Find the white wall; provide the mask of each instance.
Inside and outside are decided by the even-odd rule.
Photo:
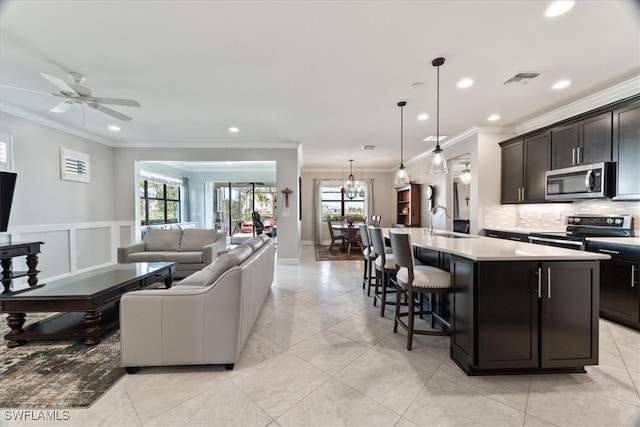
[[[18,175],[10,219],[8,233],[0,233],[0,242],[8,243],[19,241],[43,241],[42,252],[39,257],[39,277],[41,281],[116,262],[115,248],[121,244],[121,236],[128,236],[127,232],[121,234],[121,228],[129,230],[131,223],[115,221],[113,172],[114,164],[114,153],[111,147],[57,130],[2,112],[0,116],[0,132],[13,137],[13,169]],[[60,163],[60,147],[88,154],[90,158],[90,183],[85,183],[61,180]],[[27,269],[24,259],[15,259],[13,269],[20,270]]]

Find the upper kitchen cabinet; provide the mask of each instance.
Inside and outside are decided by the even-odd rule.
[[[616,195],[613,200],[640,200],[640,101],[636,101],[613,112],[613,159],[617,162],[616,173]]]
[[[557,169],[585,164],[612,161],[612,115],[611,111],[584,119],[579,121],[552,129],[551,134],[551,169]]]
[[[551,139],[549,131],[530,136],[520,140],[502,143],[502,194],[501,199],[503,204],[514,203],[533,203],[545,201],[545,172],[550,168],[551,156]]]

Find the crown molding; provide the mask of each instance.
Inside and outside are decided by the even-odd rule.
[[[116,143],[112,146],[119,148],[177,148],[184,149],[182,148],[235,149],[240,148],[263,149],[298,149],[301,144],[296,142],[263,142],[259,143],[243,142],[226,143],[175,141],[158,142],[156,141],[139,141],[135,142]]]
[[[116,147],[113,141],[97,136],[88,132],[84,131],[59,123],[40,115],[24,109],[4,102],[0,102],[0,111],[38,124],[64,132],[73,135],[99,143],[112,147]]]
[[[563,120],[589,111],[614,102],[636,95],[640,93],[640,75],[628,80],[564,106],[519,124],[516,128],[516,132],[518,135],[544,127]]]

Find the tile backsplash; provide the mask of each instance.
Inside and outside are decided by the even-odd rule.
[[[633,236],[640,236],[640,202],[616,202],[600,200],[587,200],[570,203],[550,203],[540,204],[506,205],[484,206],[484,228],[509,228],[542,229],[550,231],[565,231],[565,220],[566,216],[571,214],[624,215],[633,215]]]

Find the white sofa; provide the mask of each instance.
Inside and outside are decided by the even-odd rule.
[[[268,294],[274,277],[276,240],[264,235],[260,235],[221,255],[204,269],[189,276],[169,289],[145,289],[124,294],[120,301],[121,350],[122,364],[129,373],[137,371],[139,367],[148,366],[224,364],[227,369],[233,369]]]
[[[218,253],[226,249],[226,234],[220,230],[212,229],[149,229],[140,243],[118,248],[118,263],[150,262],[177,262],[175,278],[183,278],[202,269],[213,262],[216,258]]]

